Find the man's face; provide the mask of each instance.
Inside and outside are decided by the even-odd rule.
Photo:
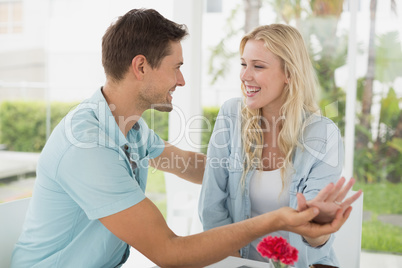
[[[148,79],[148,87],[142,94],[144,99],[149,102],[152,108],[161,111],[169,112],[173,109],[172,102],[172,95],[176,88],[176,86],[184,86],[185,83],[183,75],[180,68],[183,63],[182,48],[180,42],[170,42],[171,50],[170,55],[164,57],[159,67],[151,70]]]

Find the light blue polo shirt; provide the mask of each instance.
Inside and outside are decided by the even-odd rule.
[[[11,268],[41,267],[95,267],[117,267],[127,259],[129,252],[129,246],[114,235],[100,223],[99,218],[111,215],[128,208],[143,200],[148,172],[148,160],[161,154],[164,149],[164,142],[140,118],[125,138],[120,130],[100,89],[89,99],[80,104],[63,119],[53,131],[41,154],[37,169],[37,176],[32,198],[21,235],[13,253]],[[126,123],[130,120],[135,120],[139,118],[127,118]]]

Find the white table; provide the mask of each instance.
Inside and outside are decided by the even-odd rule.
[[[268,263],[261,262],[229,256],[225,259],[214,264],[204,267],[207,268],[268,268],[270,267]],[[133,268],[135,267],[160,268],[157,266],[143,255],[137,251],[133,248],[131,248],[131,252],[130,257],[127,262],[123,266],[123,268]]]
[[[208,268],[268,268],[270,267],[269,263],[267,263],[246,259],[235,257],[230,256],[225,259],[217,263],[216,263],[205,267]]]

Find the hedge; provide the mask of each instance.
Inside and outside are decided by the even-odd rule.
[[[4,144],[8,150],[16,151],[35,152],[40,152],[44,146],[46,141],[46,103],[38,101],[5,101],[0,104],[0,144]],[[50,106],[51,110],[51,131],[55,127],[64,116],[73,108],[78,104],[76,103],[51,102]]]
[[[6,149],[11,151],[40,152],[43,148],[46,141],[46,103],[38,101],[4,101],[0,103],[0,144],[5,145]],[[148,110],[142,116],[149,126],[153,128],[158,135],[164,140],[168,140],[168,113],[164,112],[160,112],[153,110]],[[78,103],[51,102],[51,131],[56,126],[67,113],[75,107]],[[211,124],[210,129],[204,124],[203,129],[209,129],[210,131],[202,133],[202,144],[208,144],[219,109],[216,107],[208,107],[203,109],[204,115]],[[206,153],[206,148],[202,151]]]

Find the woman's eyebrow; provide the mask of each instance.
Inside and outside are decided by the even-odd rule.
[[[264,64],[269,64],[269,62],[262,60],[256,59],[250,60],[252,63],[259,62],[266,63]],[[239,58],[244,61],[246,60],[243,58]]]

